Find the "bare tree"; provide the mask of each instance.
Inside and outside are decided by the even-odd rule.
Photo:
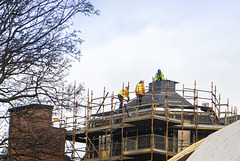
[[[64,78],[68,73],[72,61],[79,60],[81,55],[79,46],[82,41],[79,37],[79,31],[71,31],[70,33],[71,18],[78,13],[82,13],[89,16],[89,15],[100,14],[89,1],[85,0],[2,0],[0,3],[0,59],[0,102],[2,106],[8,104],[13,107],[23,105],[30,102],[40,101],[38,102],[46,101],[57,102],[58,88]],[[81,85],[76,89],[82,89]]]
[[[71,62],[80,60],[81,53],[79,48],[82,41],[79,37],[80,31],[72,30],[69,28],[72,24],[72,18],[79,13],[81,13],[87,16],[100,14],[88,0],[1,0],[0,3],[0,85],[0,102],[1,114],[0,118],[8,120],[8,116],[1,110],[8,108],[26,105],[32,103],[43,103],[59,105],[59,104],[71,104],[71,98],[75,97],[80,94],[83,89],[82,84],[73,87],[73,85],[68,86],[63,91],[61,85],[68,73],[71,66]],[[0,140],[0,147],[7,142],[9,138],[2,137]],[[1,129],[0,136],[3,133],[1,121]]]

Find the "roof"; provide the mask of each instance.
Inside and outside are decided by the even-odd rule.
[[[183,99],[175,90],[175,86],[178,82],[173,81],[169,80],[161,80],[163,81],[157,82],[149,83],[149,91],[146,92],[142,99],[142,104],[151,104],[152,102],[152,87],[154,87],[154,103],[158,103],[161,107],[161,105],[165,105],[165,101],[166,95],[168,98],[168,102],[169,106],[182,105],[182,101]],[[137,104],[137,100],[136,98],[127,105],[129,106],[136,106]],[[193,105],[185,99],[184,100],[184,105]],[[168,88],[165,87],[169,86],[168,87]],[[168,81],[168,85],[167,82]]]
[[[188,159],[188,161],[202,160],[221,161],[226,161],[224,160],[233,161],[240,160],[240,120],[238,121],[233,123],[214,133],[208,136],[203,142],[193,153]]]

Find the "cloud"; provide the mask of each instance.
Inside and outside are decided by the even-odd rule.
[[[233,103],[239,103],[237,99],[237,93],[240,88],[237,86],[240,78],[236,71],[239,67],[239,52],[240,22],[237,16],[238,11],[234,5],[233,1],[229,2],[210,3],[182,1],[177,3],[154,1],[154,4],[147,4],[148,7],[144,8],[144,2],[142,5],[138,4],[132,8],[130,7],[123,8],[124,3],[119,4],[115,2],[107,8],[102,9],[102,14],[96,22],[91,20],[86,24],[91,24],[90,28],[86,25],[84,29],[86,40],[82,47],[83,55],[82,60],[79,64],[75,64],[71,72],[71,79],[85,81],[86,87],[96,91],[101,95],[104,86],[110,91],[117,93],[122,87],[123,82],[125,85],[129,82],[132,89],[133,90],[138,81],[143,79],[147,85],[151,80],[158,68],[161,68],[167,78],[171,80],[176,80],[187,86],[193,87],[194,81],[197,80],[199,88],[211,90],[211,81],[215,82],[218,87],[219,91],[224,93],[224,97],[233,97]],[[115,9],[119,5],[121,6]]]

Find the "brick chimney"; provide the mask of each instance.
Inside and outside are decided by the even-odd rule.
[[[30,105],[13,108],[9,110],[10,114],[9,137],[9,160],[40,160],[62,161],[66,160],[66,156],[64,156],[65,146],[66,130],[64,129],[56,128],[52,127],[52,114],[53,106],[44,105],[36,104],[32,104]]]

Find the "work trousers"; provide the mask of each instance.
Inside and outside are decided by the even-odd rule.
[[[137,104],[140,105],[142,104],[142,99],[143,95],[139,94],[137,94]]]
[[[119,107],[119,109],[122,109],[123,101],[124,98],[122,98],[124,97],[118,94],[118,98],[120,102]]]

